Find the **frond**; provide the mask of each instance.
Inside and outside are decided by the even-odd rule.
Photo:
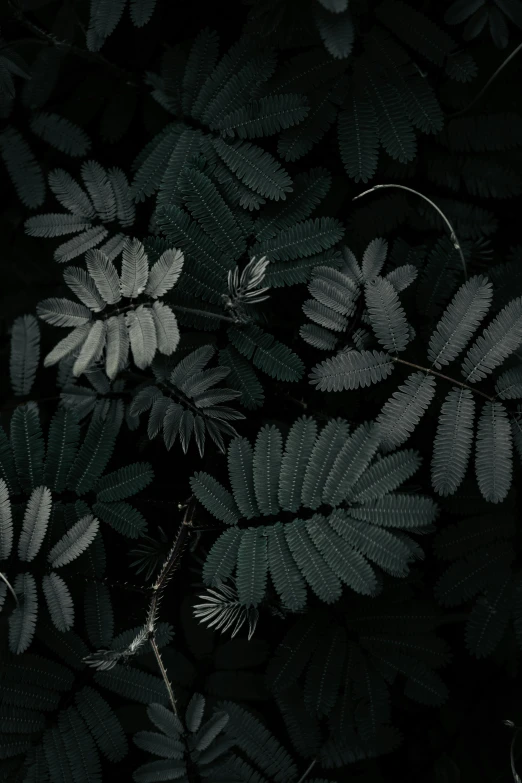
[[[286,199],[286,193],[292,190],[290,177],[271,155],[260,148],[248,142],[243,141],[227,142],[221,139],[213,139],[212,143],[217,153],[230,170],[247,186],[262,196],[278,201]]]
[[[350,501],[362,503],[374,500],[388,494],[396,489],[409,478],[419,469],[421,461],[417,451],[405,450],[381,458],[368,468],[352,487],[349,492]]]
[[[293,425],[287,437],[284,452],[282,458],[279,480],[278,500],[280,506],[283,510],[296,511],[301,504],[301,494],[304,478],[305,470],[308,464],[315,445],[317,433],[317,423],[309,417],[301,417]]]
[[[49,186],[55,196],[61,205],[75,216],[89,220],[95,216],[95,212],[92,204],[87,194],[76,181],[67,172],[62,169],[54,169],[49,174],[48,178]]]
[[[9,125],[0,135],[0,154],[5,164],[7,171],[19,198],[25,206],[33,209],[42,205],[45,197],[45,183],[42,170],[26,141],[19,132]]]
[[[194,103],[203,85],[214,70],[219,55],[219,39],[217,33],[206,28],[199,32],[192,45],[183,74],[182,105],[183,112],[190,115]]]
[[[0,478],[0,560],[4,560],[8,559],[11,553],[13,541],[13,531],[12,512],[8,487],[4,479]]]
[[[473,430],[475,411],[475,404],[472,392],[467,389],[454,388],[447,395],[441,409],[434,445],[431,472],[432,484],[436,492],[444,496],[453,494],[461,484],[466,472],[473,442]]]
[[[129,504],[121,501],[107,503],[98,501],[91,506],[93,511],[101,521],[107,524],[119,533],[131,539],[135,539],[143,535],[146,530],[147,524],[145,519],[139,511]]]
[[[477,658],[483,658],[493,653],[501,641],[508,625],[511,613],[511,600],[512,578],[509,572],[486,589],[484,595],[475,604],[467,620],[465,632],[466,646],[469,652]]]
[[[38,601],[36,583],[31,573],[19,573],[15,578],[13,586],[19,603],[9,616],[9,648],[11,652],[18,655],[26,651],[33,638],[37,619]]]
[[[381,446],[384,450],[389,451],[405,442],[415,428],[427,409],[435,393],[435,377],[419,372],[410,375],[406,380],[385,404],[377,418],[377,423],[381,432]]]
[[[339,419],[327,424],[315,440],[302,478],[301,503],[310,508],[315,509],[322,503],[322,494],[326,480],[332,469],[338,453],[348,438],[349,429],[347,423]]]
[[[467,281],[457,292],[442,316],[435,330],[430,339],[428,354],[429,361],[438,369],[454,360],[464,348],[489,310],[492,298],[492,287],[485,277],[477,276]]]
[[[303,520],[298,519],[284,526],[284,532],[287,543],[293,558],[302,575],[318,598],[328,604],[337,601],[341,594],[342,590],[341,582],[314,544],[308,531],[309,524]]]
[[[365,284],[365,297],[368,314],[372,328],[380,344],[386,349],[396,354],[405,349],[410,339],[410,332],[405,313],[394,287],[388,280],[377,276]]]
[[[98,531],[99,525],[98,520],[94,519],[92,515],[87,515],[74,524],[61,538],[50,551],[48,556],[48,560],[52,568],[57,568],[62,566],[71,562],[84,552],[94,539]]]
[[[10,442],[15,461],[18,478],[24,491],[31,491],[42,485],[43,479],[43,468],[45,456],[45,446],[39,416],[38,406],[33,402],[29,402],[22,406],[18,406],[13,413],[10,424]]]
[[[391,158],[404,164],[414,160],[417,152],[416,138],[412,124],[404,110],[400,94],[396,86],[389,80],[381,81],[381,75],[376,66],[368,68],[363,66],[359,77],[367,86],[367,93],[373,104],[377,120],[377,134],[382,145]]]
[[[279,511],[278,494],[282,456],[282,437],[280,431],[274,426],[265,425],[259,432],[256,439],[253,461],[253,477],[257,506],[262,515],[271,515]]]
[[[169,244],[181,247],[187,262],[184,267],[184,286],[187,293],[194,293],[210,301],[220,301],[221,294],[225,293],[227,274],[233,263],[231,258],[228,262],[222,254],[217,255],[214,246],[209,238],[189,216],[179,208],[175,206],[159,208],[156,215],[157,225],[168,239]],[[197,264],[188,265],[192,259],[197,259]]]
[[[93,418],[90,423],[75,459],[70,466],[67,479],[68,487],[80,495],[92,489],[97,480],[103,472],[112,454],[120,423],[109,419]]]
[[[347,652],[347,643],[346,632],[343,626],[339,624],[335,624],[327,629],[313,653],[307,670],[304,691],[304,701],[308,711],[320,718],[330,714],[337,700],[342,681],[339,675],[339,670],[343,667]]]
[[[110,380],[114,380],[119,372],[127,365],[130,342],[124,314],[120,313],[119,315],[108,318],[106,322],[105,368],[107,376]]]
[[[435,586],[435,596],[442,606],[454,606],[465,602],[489,586],[498,582],[506,572],[512,559],[511,548],[506,546],[505,542],[499,542],[487,547],[483,547],[452,564],[442,575]]]
[[[518,399],[522,397],[522,367],[516,367],[506,371],[500,375],[495,384],[495,390],[500,398],[501,399]]]
[[[97,215],[104,222],[110,222],[114,220],[116,216],[116,201],[109,177],[105,169],[98,163],[94,161],[86,161],[82,164],[81,171],[81,175]]]
[[[379,584],[375,572],[362,554],[332,528],[324,517],[317,515],[308,520],[307,527],[311,539],[336,577],[357,593],[364,595],[373,595],[378,592]]]
[[[50,298],[40,302],[37,307],[37,313],[40,318],[49,324],[61,327],[76,327],[88,323],[92,319],[91,312],[85,306],[64,298]]]
[[[209,475],[202,472],[194,474],[190,481],[192,491],[205,508],[218,519],[226,524],[235,525],[239,520],[241,513],[237,507],[233,497],[222,485]]]
[[[211,548],[205,562],[203,569],[203,580],[205,584],[212,586],[218,586],[230,578],[236,564],[238,552],[243,532],[236,527],[233,527],[221,534]],[[193,486],[193,482],[191,480],[191,487],[198,498],[197,491],[198,488]]]
[[[241,393],[241,404],[248,410],[253,410],[258,408],[264,403],[264,396],[263,389],[249,361],[242,356],[232,345],[228,345],[227,347],[219,351],[219,364],[229,368],[229,374],[227,377],[227,382]]]
[[[138,368],[143,369],[150,365],[155,355],[157,348],[157,344],[156,329],[151,310],[140,304],[135,310],[128,311],[125,315],[126,324],[129,334],[130,346],[134,362]]]
[[[258,241],[261,242],[274,237],[279,232],[307,219],[315,208],[325,197],[331,187],[331,174],[325,169],[319,167],[297,174],[293,183],[293,190],[283,205],[269,205],[263,210],[263,214],[255,221],[254,231]]]
[[[322,488],[322,501],[334,506],[338,505],[347,495],[351,488],[366,470],[375,454],[379,445],[380,432],[378,427],[364,423],[359,426],[345,441],[338,451]]]
[[[251,360],[254,366],[276,379],[290,382],[299,380],[303,373],[304,366],[300,358],[286,346],[255,325],[249,325],[241,329],[234,326],[227,331],[232,344],[242,355]]]
[[[377,564],[385,571],[395,576],[405,576],[408,572],[410,563],[413,558],[409,547],[396,535],[380,527],[369,525],[339,511],[334,511],[330,516],[328,521],[332,528],[337,533],[360,553]]]
[[[314,367],[309,375],[310,382],[321,391],[337,391],[362,388],[378,382],[389,376],[393,370],[395,365],[387,353],[375,351],[351,351],[343,351],[332,357],[325,360]]]
[[[237,554],[237,567],[236,582],[239,602],[247,607],[256,607],[261,602],[265,595],[268,571],[267,540],[263,530],[259,528],[249,528],[243,531]]]
[[[493,503],[498,503],[505,499],[511,485],[512,475],[512,434],[508,414],[503,404],[499,402],[485,402],[478,422],[477,437],[476,469],[477,481],[481,492],[485,499]]]
[[[30,562],[37,554],[39,550],[46,533],[51,513],[52,499],[50,490],[44,486],[40,486],[33,490],[27,503],[18,545],[18,556],[21,561]]]
[[[275,783],[284,783],[297,777],[297,770],[292,760],[284,748],[259,720],[237,704],[227,701],[218,705],[228,714],[229,719],[224,729],[224,734],[234,740],[236,746],[240,748],[261,770],[265,774]]]
[[[98,692],[86,685],[75,696],[75,701],[78,711],[88,728],[99,749],[110,762],[117,762],[124,758],[128,749],[126,738],[120,723],[112,709]]]
[[[157,173],[160,183],[157,201],[157,208],[168,207],[172,205],[182,206],[183,201],[180,188],[184,172],[197,158],[200,153],[203,137],[200,131],[180,125],[181,133],[176,138],[175,143],[170,152],[166,166]]]
[[[115,304],[120,301],[121,297],[120,288],[120,281],[115,266],[104,253],[97,249],[93,250],[89,250],[85,258],[86,264],[89,274],[93,280],[100,295],[107,304]]]
[[[81,255],[90,251],[106,239],[108,235],[108,230],[102,225],[89,228],[70,240],[62,244],[55,250],[54,257],[57,262],[61,263],[65,263]]]
[[[114,627],[114,621],[112,605],[109,591],[105,584],[96,581],[92,581],[87,585],[84,596],[84,607],[85,625],[89,641],[94,648],[100,648],[109,647],[113,639]]]
[[[279,260],[288,261],[310,256],[328,249],[342,239],[345,230],[339,220],[332,218],[317,218],[305,220],[279,232],[273,239],[268,239],[254,245],[251,252],[256,255],[268,256],[272,262]]]
[[[266,528],[267,538],[267,553],[269,572],[276,591],[280,598],[283,605],[291,611],[297,612],[305,608],[307,599],[306,584],[289,548],[285,535],[285,528],[282,523],[278,522]]]
[[[316,324],[305,324],[300,327],[299,334],[308,344],[319,350],[331,351],[335,349],[338,341],[337,337],[331,333],[328,329],[322,327]]]
[[[68,267],[64,272],[63,277],[65,282],[82,303],[85,306],[94,312],[100,312],[106,307],[106,303],[100,294],[96,286],[92,277],[82,269],[77,267]]]
[[[242,517],[250,519],[258,515],[258,511],[254,488],[253,463],[253,449],[249,442],[246,438],[237,437],[232,440],[228,449],[228,469],[230,481],[235,501]]]
[[[519,347],[522,341],[522,297],[518,297],[505,306],[483,333],[469,349],[462,365],[462,373],[467,382],[474,383],[486,377],[512,353]]]
[[[124,242],[122,253],[122,261],[120,281],[120,287],[121,295],[131,299],[140,295],[145,289],[149,274],[149,267],[147,255],[141,242],[136,239],[129,239]]]
[[[152,468],[149,463],[134,463],[106,475],[96,482],[94,489],[97,495],[98,500],[106,502],[112,502],[125,499],[135,494],[143,489],[150,484],[154,476]]]
[[[385,263],[388,251],[388,242],[381,238],[376,238],[370,242],[364,251],[361,268],[362,280],[366,283],[370,283],[374,277],[379,276]]]
[[[317,9],[315,17],[318,30],[322,40],[328,52],[336,59],[344,59],[348,57],[352,50],[355,32],[350,12],[346,6],[341,12],[337,10],[334,14],[326,12],[322,9]],[[320,3],[325,7],[325,2]]]
[[[221,196],[211,179],[195,168],[186,166],[181,174],[179,185],[183,199],[192,216],[196,219],[213,242],[224,252],[231,255],[232,259],[237,259],[245,252],[246,246],[244,235],[231,210]]]
[[[92,325],[90,322],[77,327],[64,338],[58,342],[54,348],[48,353],[44,360],[44,367],[50,367],[59,362],[63,359],[78,351],[86,339]]]
[[[112,168],[108,170],[108,176],[109,180],[115,200],[116,212],[116,219],[122,227],[129,227],[134,223],[135,217],[135,208],[131,189],[125,174],[120,168]],[[107,255],[109,251],[105,251]]]
[[[155,9],[157,0],[130,0],[130,11],[131,19],[135,27],[142,27],[149,22]]]
[[[16,396],[24,396],[29,394],[35,379],[40,357],[40,332],[38,322],[32,314],[17,317],[13,323],[11,335],[9,371],[11,385]]]
[[[366,98],[353,94],[347,103],[345,109],[339,114],[338,125],[338,138],[341,157],[346,173],[356,182],[366,183],[374,176],[378,162],[379,140],[377,133],[377,119],[374,107],[371,101]]]
[[[68,587],[63,579],[56,572],[52,572],[43,576],[42,587],[48,608],[53,622],[58,631],[63,632],[67,631],[72,627],[74,620],[74,613],[73,600]]]
[[[364,520],[372,524],[387,527],[419,530],[423,528],[430,528],[436,517],[437,507],[431,498],[402,494],[393,494],[371,500],[364,501],[362,505],[350,508],[350,516],[355,519]]]
[[[83,129],[65,118],[53,113],[39,112],[34,114],[31,120],[31,130],[42,139],[58,150],[73,157],[84,157],[92,146],[89,138]]]
[[[308,105],[305,97],[297,94],[272,94],[251,101],[245,105],[219,118],[213,125],[222,132],[223,136],[236,137],[243,139],[274,135],[284,129],[298,124],[308,115]]]
[[[73,376],[77,377],[88,370],[90,367],[100,359],[106,342],[106,323],[102,319],[94,321],[90,327],[88,334],[83,342],[73,366]]]
[[[244,624],[248,622],[248,641],[252,638],[256,628],[258,617],[258,611],[254,606],[246,607],[239,602],[236,590],[223,584],[217,589],[208,589],[206,593],[198,596],[204,603],[194,605],[194,615],[202,624],[224,633],[231,628],[231,638],[235,637]]]

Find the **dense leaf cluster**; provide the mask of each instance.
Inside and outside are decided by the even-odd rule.
[[[521,0],[460,0],[444,4],[378,0],[246,0],[202,7],[156,0],[23,0],[0,9],[0,149],[6,197],[0,216],[4,265],[0,311],[0,778],[7,783],[100,783],[107,780],[267,783],[508,780],[522,763],[511,727],[521,723],[522,579],[519,478],[522,449],[522,252],[518,234],[522,177],[522,112],[517,41],[522,27]]]

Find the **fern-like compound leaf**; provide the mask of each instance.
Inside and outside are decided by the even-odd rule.
[[[125,241],[123,246],[122,257],[122,263],[120,281],[120,289],[122,296],[132,299],[140,295],[145,289],[147,283],[149,272],[149,268],[147,255],[141,242],[135,239]]]
[[[26,651],[33,638],[36,625],[38,609],[38,601],[36,583],[31,573],[19,573],[14,581],[13,588],[18,597],[19,603],[9,616],[9,648],[11,652],[18,655]]]
[[[478,422],[477,437],[477,448],[475,465],[478,484],[481,492],[485,499],[493,503],[498,503],[505,499],[511,485],[513,467],[512,462],[512,434],[507,412],[503,404],[499,402],[485,402]]]
[[[15,319],[12,326],[9,369],[11,385],[16,396],[24,396],[30,393],[35,378],[40,356],[40,331],[36,318],[31,315],[23,315]]]
[[[282,523],[278,522],[266,529],[267,539],[267,549],[268,565],[272,581],[283,605],[291,611],[300,611],[305,607],[307,599],[305,582],[288,546],[285,536],[285,529]]]
[[[420,372],[416,372],[409,376],[406,380],[385,404],[377,418],[377,423],[381,431],[381,446],[384,450],[389,451],[405,442],[415,428],[427,409],[435,393],[435,379],[431,376]]]
[[[183,253],[179,250],[166,250],[159,258],[151,268],[145,291],[148,295],[155,299],[161,297],[171,289],[176,283],[179,278],[183,267],[184,259]]]
[[[48,560],[52,568],[57,568],[62,566],[71,562],[84,552],[87,547],[92,543],[99,529],[99,522],[91,515],[86,515],[70,528],[54,546],[48,554]]]
[[[297,519],[284,527],[285,537],[292,555],[302,575],[316,595],[323,601],[327,603],[333,603],[340,597],[342,589],[340,580],[331,569],[311,539],[307,529],[307,522]]]
[[[315,366],[309,376],[311,383],[321,391],[337,391],[354,389],[369,386],[382,380],[389,376],[394,368],[394,364],[387,353],[375,351],[352,351],[341,352]]]
[[[129,335],[125,321],[124,314],[120,313],[119,315],[108,318],[106,322],[105,370],[109,379],[114,380],[120,370],[121,370],[127,365],[130,344]]]
[[[203,506],[218,519],[229,525],[235,525],[239,520],[241,513],[237,507],[233,497],[222,485],[206,473],[200,472],[194,475],[191,479],[191,489]]]
[[[380,344],[386,349],[395,354],[405,349],[410,339],[409,329],[405,314],[394,287],[387,279],[376,277],[365,284],[365,297],[368,314],[372,328]]]
[[[263,530],[259,528],[252,528],[243,530],[237,556],[237,574],[236,581],[239,599],[242,604],[247,607],[259,605],[265,595],[268,569],[267,550],[267,540]]]
[[[100,319],[95,321],[91,326],[89,331],[83,343],[76,359],[73,365],[73,374],[75,378],[86,372],[101,356],[106,343],[106,322]]]
[[[96,286],[100,295],[107,304],[115,304],[121,299],[120,286],[120,281],[115,266],[107,257],[104,253],[97,249],[94,249],[87,252],[85,260],[88,271]]]
[[[12,549],[13,541],[13,531],[12,510],[9,495],[8,487],[3,478],[0,478],[0,561],[9,558]]]
[[[464,348],[489,310],[492,297],[492,286],[483,276],[476,276],[467,281],[457,292],[452,301],[445,311],[430,339],[428,354],[429,361],[438,369],[454,360]]]
[[[235,501],[242,516],[250,520],[259,514],[258,510],[254,486],[253,465],[253,450],[249,442],[246,438],[237,437],[232,440],[228,449],[228,470]]]
[[[472,392],[467,389],[453,388],[447,395],[441,408],[434,445],[431,472],[432,484],[436,492],[444,496],[453,494],[460,485],[465,475],[472,447],[475,409],[475,403]]]
[[[56,572],[52,572],[43,576],[42,587],[46,601],[53,623],[59,632],[67,632],[72,626],[74,621],[74,610],[72,597],[65,581]]]
[[[301,506],[301,494],[306,466],[308,465],[315,443],[317,434],[317,423],[309,417],[301,417],[293,425],[288,435],[282,460],[279,482],[278,500],[281,508],[288,511],[295,511]]]
[[[522,297],[518,297],[505,306],[483,333],[469,349],[462,365],[462,374],[467,382],[474,383],[486,377],[520,346],[522,339]]]
[[[151,364],[157,349],[157,344],[156,329],[151,310],[143,305],[139,305],[135,310],[128,311],[125,315],[125,319],[129,334],[130,346],[134,362],[139,369],[144,369]]]
[[[271,155],[260,148],[245,141],[227,142],[221,139],[214,139],[213,143],[215,150],[223,161],[230,169],[245,185],[261,195],[274,200],[285,200],[287,192],[292,190],[290,177]]]
[[[62,327],[76,327],[88,323],[92,318],[90,310],[83,305],[64,298],[50,298],[40,302],[37,307],[37,313],[40,318],[49,324]]]
[[[19,540],[18,549],[18,556],[21,561],[30,562],[37,554],[39,550],[46,533],[51,513],[52,499],[50,490],[44,486],[40,486],[33,490],[27,504]]]
[[[310,508],[315,509],[322,503],[322,495],[326,480],[330,473],[340,450],[348,438],[349,428],[345,421],[338,419],[327,424],[316,439],[310,454],[302,482],[301,497],[301,503]]]

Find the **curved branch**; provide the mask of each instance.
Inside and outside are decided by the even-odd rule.
[[[405,190],[420,197],[436,210],[450,231],[450,237],[454,247],[459,254],[464,272],[465,279],[467,279],[467,266],[461,246],[455,231],[450,221],[438,206],[432,201],[421,193],[413,189],[403,185],[395,184],[379,184],[365,191],[352,199],[352,200],[356,200],[378,189],[389,188],[396,188]]]

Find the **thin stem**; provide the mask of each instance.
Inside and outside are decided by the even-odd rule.
[[[490,396],[473,387],[468,385],[440,372],[433,370],[397,357],[390,356],[390,359],[395,362],[405,365],[424,372],[427,374],[432,374],[461,387],[470,390],[471,392],[480,396],[491,402],[495,401],[495,397]]]
[[[17,608],[19,608],[19,601],[17,596],[14,590],[5,575],[1,572],[0,573],[0,577],[5,583],[12,594],[16,603]]]
[[[177,715],[176,702],[172,686],[169,680],[167,672],[162,660],[161,655],[154,636],[153,634],[150,638],[150,643],[163,679],[169,696],[169,700],[174,714]]]
[[[310,764],[303,774],[296,783],[302,783],[306,778],[316,764],[318,759],[314,759]]]
[[[461,246],[453,226],[449,220],[439,207],[432,201],[421,193],[409,187],[397,184],[379,184],[381,185],[376,185],[353,198],[353,200],[357,200],[370,193],[378,189],[387,188],[396,188],[405,190],[418,196],[424,200],[434,208],[441,217],[448,228],[450,232],[450,237],[454,247],[459,254],[464,272],[465,279],[467,279],[467,266]]]
[[[170,551],[152,588],[153,594],[147,615],[146,628],[149,640],[168,693],[173,712],[177,714],[174,694],[155,639],[158,609],[163,592],[174,572],[175,568],[186,545],[188,532],[193,525],[193,518],[196,502],[195,496],[190,496],[183,519]]]
[[[510,749],[510,757],[511,769],[513,777],[515,783],[522,783],[521,779],[516,770],[515,764],[514,753],[515,743],[520,730],[518,726],[513,734]]]
[[[169,304],[172,310],[185,312],[194,314],[209,318],[213,318],[237,324],[238,322],[237,320],[220,314],[210,312],[178,305]]]
[[[476,104],[496,78],[509,63],[522,49],[522,42],[513,51],[501,64],[496,70],[483,87],[469,104],[462,109],[458,111],[448,115],[448,118],[453,118],[461,115],[466,112]]]

